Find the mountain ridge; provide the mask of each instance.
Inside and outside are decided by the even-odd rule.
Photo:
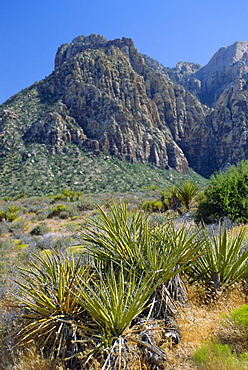
[[[0,108],[0,164],[2,168],[2,176],[14,149],[18,151],[19,160],[25,161],[32,145],[44,146],[49,153],[66,155],[66,146],[71,143],[81,151],[92,154],[97,157],[107,152],[122,160],[127,160],[132,163],[146,163],[162,169],[173,169],[182,173],[187,173],[190,167],[203,176],[209,176],[215,171],[222,169],[243,159],[248,159],[247,128],[248,97],[247,82],[248,59],[247,54],[248,42],[238,42],[228,47],[220,48],[205,67],[192,63],[179,62],[175,68],[166,68],[151,58],[139,53],[132,40],[127,38],[108,40],[102,36],[93,34],[89,36],[78,36],[69,44],[63,44],[58,48],[55,58],[55,69],[49,76],[6,101]],[[219,68],[224,57],[223,68]],[[216,64],[217,59],[219,64],[217,69]]]

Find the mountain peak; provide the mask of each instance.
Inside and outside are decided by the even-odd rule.
[[[210,60],[207,65],[200,69],[196,74],[197,78],[201,79],[207,74],[226,71],[228,68],[238,62],[242,65],[248,64],[248,42],[242,41],[237,41],[230,45],[225,47],[221,47],[213,56]]]
[[[121,48],[124,46],[134,46],[133,41],[129,38],[125,38],[119,39],[109,40],[104,37],[96,34],[92,34],[88,36],[79,36],[73,39],[70,44],[62,44],[58,49],[55,58],[55,69],[69,59],[73,57],[78,53],[82,52],[87,49],[96,49],[104,47],[108,47],[112,45]]]

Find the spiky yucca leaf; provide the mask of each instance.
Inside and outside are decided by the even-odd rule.
[[[77,311],[79,307],[73,294],[72,295],[74,287],[78,284],[79,276],[84,275],[88,269],[87,267],[83,266],[79,259],[76,263],[74,259],[75,258],[62,256],[54,250],[53,253],[45,253],[44,257],[33,254],[33,260],[29,262],[29,266],[26,268],[20,268],[20,274],[26,282],[16,281],[24,295],[19,298],[27,309],[31,308],[31,311],[36,310],[36,312],[44,315],[48,315],[56,313],[61,314],[73,313]]]
[[[114,203],[110,208],[110,212],[108,215],[99,207],[100,217],[90,220],[84,225],[84,229],[81,234],[85,247],[92,256],[96,259],[102,261],[106,264],[110,261],[115,262],[118,266],[121,262],[126,270],[131,268],[135,270],[137,274],[148,276],[153,273],[158,273],[158,285],[161,281],[166,281],[183,269],[186,264],[196,258],[197,252],[201,246],[202,240],[199,236],[199,231],[188,230],[184,225],[180,230],[176,230],[172,223],[162,227],[153,227],[149,226],[148,216],[141,212],[137,212],[128,217],[127,209],[124,203],[117,207]]]
[[[237,236],[229,235],[226,225],[223,229],[220,224],[217,236],[213,231],[210,235],[206,233],[206,236],[203,253],[197,260],[195,264],[191,266],[187,273],[192,280],[206,282],[216,273],[218,274],[221,284],[228,286],[247,277],[248,275],[248,249],[242,249],[243,244],[246,231],[246,227],[241,227]]]
[[[177,195],[182,205],[184,205],[187,211],[189,211],[191,202],[196,195],[198,190],[198,188],[196,184],[189,180],[185,180],[178,188],[177,193]]]
[[[82,306],[78,302],[78,297],[75,296],[76,288],[83,276],[87,281],[89,272],[89,267],[83,266],[79,260],[75,261],[71,256],[62,256],[54,250],[50,253],[45,253],[44,257],[37,255],[33,255],[33,259],[27,268],[21,268],[20,271],[22,277],[22,281],[17,281],[21,294],[17,299],[25,311],[24,317],[30,321],[19,332],[16,338],[18,344],[25,345],[32,341],[36,341],[39,348],[49,350],[51,357],[58,356],[64,358],[73,354],[78,350],[78,346],[74,341],[83,336],[79,334],[87,321],[87,317]]]
[[[127,274],[122,265],[116,269],[112,266],[106,273],[99,270],[92,280],[86,283],[82,280],[82,284],[77,287],[77,296],[81,305],[90,315],[95,322],[97,322],[102,329],[102,339],[107,346],[111,345],[116,338],[125,334],[125,332],[130,326],[132,322],[144,309],[150,297],[155,290],[157,285],[156,278],[156,274],[152,274],[150,278],[137,276],[136,271],[131,268]]]
[[[172,185],[160,192],[162,202],[170,209],[177,211],[179,210],[181,205],[180,202],[178,195],[178,188],[176,185]]]

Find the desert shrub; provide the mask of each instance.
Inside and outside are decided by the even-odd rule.
[[[248,328],[248,305],[244,305],[231,311],[230,315],[222,315],[225,319],[223,326],[229,330],[228,336],[219,335],[202,344],[199,349],[196,350],[193,355],[194,360],[198,368],[204,370],[213,370],[217,369],[224,370],[233,370],[237,369],[242,370],[246,370],[248,362],[247,342]]]
[[[62,204],[57,204],[51,211],[50,213],[50,217],[59,216],[60,216],[61,212],[63,212],[68,211],[68,207],[66,205]]]
[[[248,335],[248,305],[242,305],[242,306],[236,309],[232,310],[231,314],[230,315],[229,322],[233,323],[241,328],[246,330]]]
[[[149,219],[149,223],[152,225],[162,225],[168,222],[168,220],[164,213],[151,213]]]
[[[16,220],[8,223],[8,228],[9,232],[13,233],[16,237],[22,236],[24,231],[25,231],[27,224],[26,226],[26,221],[23,219],[18,219]]]
[[[1,222],[0,225],[0,236],[8,233],[9,230],[7,225],[5,223]]]
[[[34,218],[39,221],[43,221],[47,219],[49,216],[49,211],[47,210],[39,210],[36,212],[36,216]]]
[[[161,200],[157,200],[155,199],[153,200],[149,200],[143,203],[141,207],[145,212],[151,212],[149,213],[156,212],[161,212],[165,210],[163,202]]]
[[[80,191],[74,191],[69,189],[65,189],[61,191],[63,192],[55,195],[52,195],[52,203],[54,203],[59,200],[64,200],[72,202],[77,201],[81,198],[82,194],[82,192]]]
[[[5,196],[3,199],[4,201],[9,202],[13,200],[13,198],[8,196]]]
[[[195,219],[197,223],[202,221],[205,223],[213,223],[227,216],[232,220],[242,223],[248,223],[248,161],[242,161],[236,166],[230,166],[227,171],[218,173],[211,176],[210,183],[205,192],[206,199],[200,202]]]
[[[39,236],[36,237],[36,247],[42,250],[48,250],[55,249],[53,250],[63,251],[67,248],[77,244],[72,236],[68,236],[61,234],[59,236],[55,233],[49,233]]]
[[[0,210],[0,221],[1,223],[4,219],[5,221],[6,215],[6,214],[5,210],[1,209]]]
[[[36,247],[42,250],[52,249],[51,248],[52,246],[55,238],[55,234],[53,233],[50,233],[42,235],[39,237],[40,236],[35,237],[36,245]]]
[[[83,211],[91,210],[95,209],[95,203],[90,200],[88,200],[82,199],[78,201],[75,203],[75,207],[76,206],[78,210],[82,212]]]
[[[231,348],[226,344],[221,344],[216,341],[212,340],[204,344],[202,344],[200,348],[196,350],[193,356],[195,362],[198,368],[202,370],[236,370],[236,369],[243,370],[247,370],[247,362],[248,358],[247,354],[245,354],[238,356],[232,353]]]
[[[35,226],[31,231],[30,234],[33,235],[43,235],[49,233],[51,230],[47,223],[41,222],[40,224]]]
[[[57,201],[66,200],[66,196],[64,194],[58,193],[60,194],[57,194],[53,196],[52,197],[52,202],[50,203],[56,203]]]
[[[25,193],[19,193],[21,194],[17,194],[14,198],[14,200],[16,200],[20,199],[25,198]]]
[[[59,213],[59,218],[64,219],[66,219],[70,217],[70,212],[68,211],[63,211]]]

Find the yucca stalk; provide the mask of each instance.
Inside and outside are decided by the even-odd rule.
[[[29,264],[27,268],[21,268],[20,273],[22,277],[22,281],[17,281],[21,294],[17,297],[19,302],[25,313],[23,317],[32,322],[26,324],[19,332],[16,337],[18,345],[25,345],[31,342],[35,342],[39,348],[49,351],[51,357],[58,356],[63,358],[73,355],[77,349],[77,344],[73,344],[80,336],[79,332],[85,324],[87,317],[75,294],[77,286],[83,277],[87,280],[89,272],[89,267],[83,266],[79,260],[75,261],[72,257],[66,256],[61,256],[56,250],[45,254],[44,258],[38,255],[33,255],[33,259]]]
[[[195,281],[207,282],[213,280],[214,275],[218,276],[220,287],[230,286],[236,282],[248,277],[248,249],[242,248],[246,231],[246,227],[241,227],[237,236],[230,235],[225,224],[223,229],[221,224],[219,227],[218,235],[212,231],[209,236],[206,232],[206,236],[204,246],[204,253],[197,260],[195,264],[191,266],[187,273],[192,280]]]

